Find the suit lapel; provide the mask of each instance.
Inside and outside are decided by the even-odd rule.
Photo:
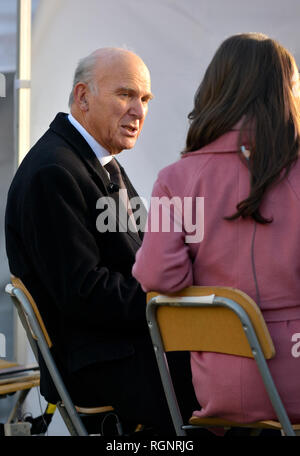
[[[128,192],[128,195],[129,199],[135,198],[136,196],[139,200],[138,205],[138,207],[133,207],[133,213],[137,225],[140,225],[140,229],[138,231],[138,235],[140,242],[143,238],[144,230],[146,224],[147,216],[147,210],[142,200],[139,196],[129,179],[123,167],[119,164],[123,179],[124,182]],[[143,222],[137,223],[138,222],[139,222],[138,218],[140,217],[142,221]]]
[[[120,203],[118,192],[114,193],[108,193],[108,186],[110,181],[105,170],[101,165],[95,154],[83,137],[69,121],[66,113],[59,113],[50,125],[50,129],[60,136],[64,138],[80,156],[91,177],[101,190],[104,196],[109,196],[114,200],[116,207],[116,220],[117,226],[122,227],[122,231],[133,239],[139,246],[141,245],[142,233],[133,232],[124,228],[127,227],[121,226],[122,222],[119,218]],[[138,196],[128,178],[123,168],[120,166],[124,181],[127,188],[129,197]]]
[[[106,172],[101,165],[98,159],[86,141],[83,137],[68,120],[67,114],[59,113],[49,127],[57,134],[63,137],[68,142],[81,158],[93,179],[103,191],[104,194],[108,194],[107,187],[109,183],[109,180]]]

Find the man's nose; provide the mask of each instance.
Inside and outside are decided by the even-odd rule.
[[[147,110],[146,106],[144,104],[141,100],[134,100],[130,108],[129,113],[139,119],[143,119],[145,117]]]

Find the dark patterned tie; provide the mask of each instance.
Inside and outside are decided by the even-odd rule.
[[[109,172],[111,182],[118,185],[120,189],[126,189],[126,187],[123,180],[120,169],[118,164],[114,158],[112,158],[105,166],[104,164],[105,169]]]
[[[125,193],[125,199],[120,197],[120,198],[125,206],[126,209],[131,223],[131,231],[137,231],[137,229],[129,199],[128,198],[127,189],[123,180],[120,168],[117,162],[113,157],[104,167],[108,172],[110,176],[110,180],[112,184],[116,184],[120,188],[118,189],[126,190],[126,194],[125,192],[122,192],[121,193],[123,197]]]

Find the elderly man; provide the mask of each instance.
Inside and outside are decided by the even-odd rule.
[[[127,50],[115,48],[104,48],[96,51],[80,61],[75,74],[73,88],[69,100],[70,114],[59,113],[51,124],[49,129],[32,148],[21,164],[13,180],[8,196],[6,215],[6,235],[7,253],[11,272],[22,280],[35,299],[54,344],[54,353],[74,402],[81,406],[113,405],[123,421],[130,424],[158,425],[161,431],[169,429],[170,420],[145,319],[145,295],[131,273],[136,251],[141,246],[143,210],[140,204],[136,219],[127,201],[138,196],[123,169],[113,157],[122,151],[133,147],[142,129],[152,95],[149,70],[138,56]],[[99,221],[100,211],[108,197],[114,202],[116,229],[105,229],[105,218]],[[47,400],[54,403],[57,399],[51,383],[42,368],[41,391]],[[130,229],[121,229],[119,217],[120,204],[129,218],[123,218]],[[126,201],[118,196],[125,191],[129,195]]]

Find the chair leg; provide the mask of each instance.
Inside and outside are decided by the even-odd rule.
[[[69,431],[71,436],[78,436],[78,434],[75,429],[64,406],[59,401],[56,405],[62,417],[62,418],[66,425]]]
[[[12,422],[16,419],[19,412],[20,408],[23,404],[30,390],[31,389],[26,389],[28,390],[23,390],[19,391],[18,399],[17,400],[7,420],[7,423],[11,423]]]

